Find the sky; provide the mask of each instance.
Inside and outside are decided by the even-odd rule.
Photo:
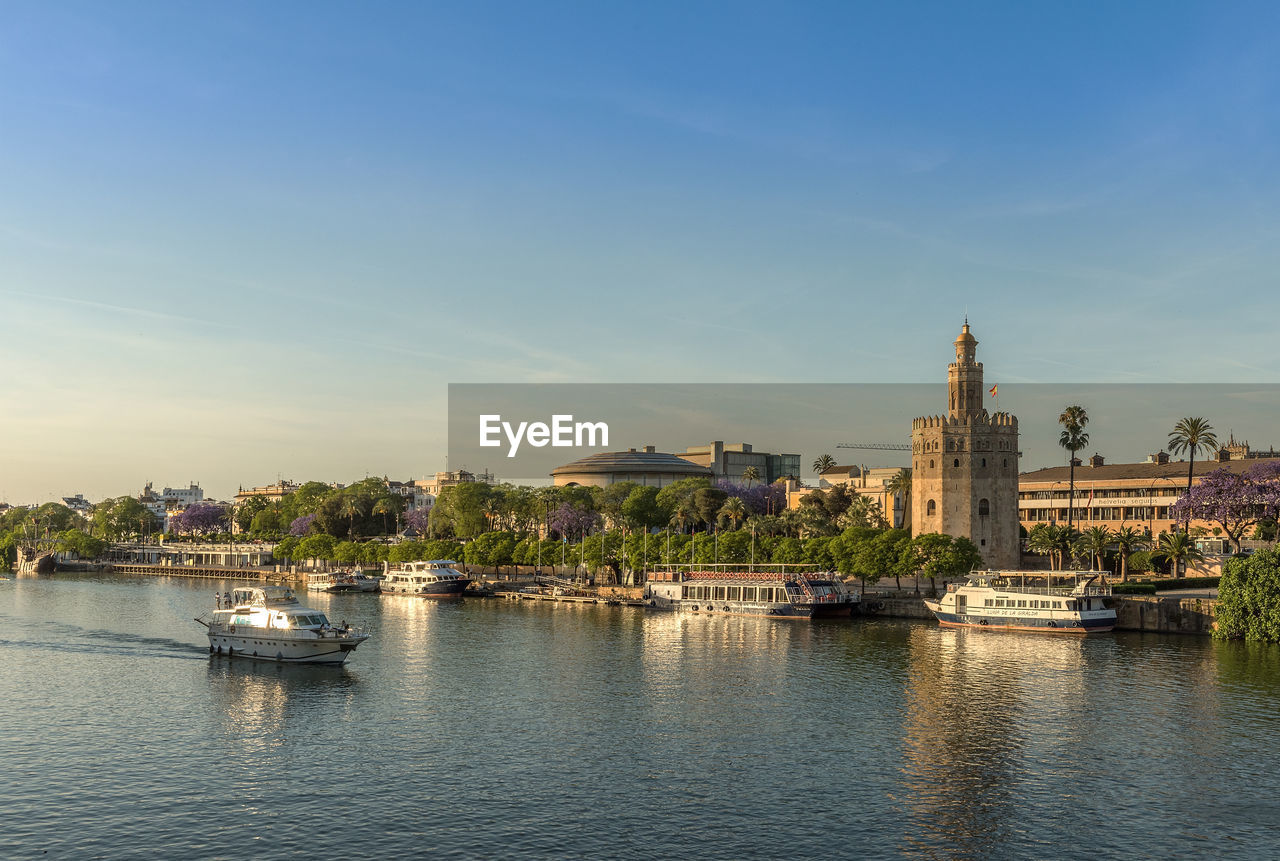
[[[5,3],[0,39],[0,470],[0,499],[17,505],[82,492],[91,500],[196,481],[216,498],[282,478],[351,482],[372,474],[419,478],[445,468],[447,384],[486,382],[942,382],[959,325],[968,314],[990,382],[1277,382],[1274,339],[1280,248],[1280,54],[1274,50],[1280,7],[1270,3],[378,3],[281,3]],[[1237,435],[1269,440],[1273,428],[1235,427]]]

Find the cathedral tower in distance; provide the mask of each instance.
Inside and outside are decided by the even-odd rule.
[[[1017,569],[1020,564],[1018,504],[1018,422],[1015,416],[1002,412],[988,413],[984,406],[983,364],[975,360],[977,340],[971,333],[967,320],[954,343],[956,358],[948,367],[948,412],[944,415],[915,418],[912,424],[912,534],[940,533],[969,538],[981,552],[985,565],[997,569]]]

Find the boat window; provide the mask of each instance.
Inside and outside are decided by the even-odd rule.
[[[983,606],[988,607],[994,606],[994,601],[990,598],[985,598]]]
[[[1060,601],[1054,601],[1053,605],[1055,609],[1062,609],[1062,602]]]
[[[735,587],[727,587],[727,600],[734,601],[738,601],[742,600],[742,591],[741,587]]]
[[[713,600],[725,600],[725,587],[721,586],[718,586],[714,588],[713,594],[714,596]]]
[[[1068,600],[1066,603],[1066,609],[1072,611],[1076,610],[1076,602],[1073,600]]]

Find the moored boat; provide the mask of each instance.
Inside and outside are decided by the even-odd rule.
[[[945,594],[937,601],[925,600],[925,604],[942,625],[1002,631],[1026,631],[1078,635],[1109,632],[1115,628],[1116,610],[1105,605],[1105,599],[1111,595],[1110,587],[1101,581],[1100,572],[992,571],[975,571],[961,584],[948,584]]]
[[[413,595],[425,597],[445,597],[461,595],[472,580],[454,568],[455,562],[448,560],[431,560],[405,563],[398,567],[385,572],[381,580],[380,591],[385,594]]]
[[[325,571],[307,574],[307,589],[311,591],[319,591],[332,593],[341,592],[359,591],[353,573],[341,571]]]
[[[211,653],[288,663],[342,664],[359,644],[369,638],[368,634],[346,625],[333,626],[322,612],[301,605],[291,589],[283,586],[255,586],[235,588],[229,607],[216,609],[195,619],[207,628]]]
[[[650,607],[683,612],[766,616],[776,618],[807,619],[850,616],[859,603],[858,596],[848,590],[840,579],[831,573],[813,571],[813,566],[777,564],[747,565],[670,566],[650,572],[644,590],[644,598]]]

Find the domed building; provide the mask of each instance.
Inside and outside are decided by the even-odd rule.
[[[695,477],[711,479],[713,475],[712,470],[672,454],[656,452],[654,446],[645,446],[641,451],[633,448],[626,451],[597,453],[553,469],[551,475],[555,486],[603,486],[630,481],[642,485],[663,487],[685,478]]]

